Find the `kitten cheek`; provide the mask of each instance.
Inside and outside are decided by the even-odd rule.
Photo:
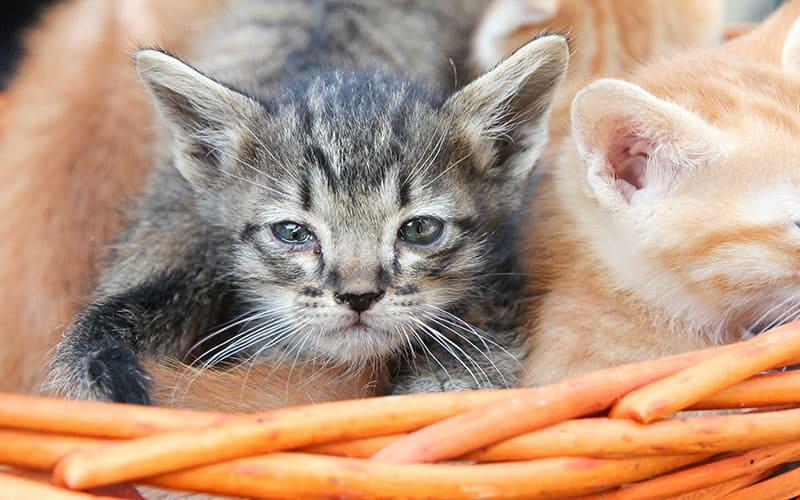
[[[423,253],[416,251],[412,248],[401,248],[396,254],[397,267],[402,270],[411,270],[422,264],[426,261],[426,257]]]
[[[290,251],[285,254],[287,258],[297,265],[301,267],[306,275],[310,277],[316,275],[320,265],[320,260],[319,255],[309,251]]]
[[[406,307],[413,309],[421,308],[424,309],[428,307],[444,307],[452,302],[452,294],[434,283],[424,284],[419,285],[423,291],[413,296],[413,300],[403,301]]]

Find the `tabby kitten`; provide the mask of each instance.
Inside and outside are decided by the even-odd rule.
[[[642,68],[628,81],[606,79],[595,82],[578,94],[572,105],[572,137],[552,173],[543,178],[534,212],[537,223],[531,234],[527,265],[532,293],[541,292],[530,305],[531,349],[523,384],[536,385],[599,368],[738,340],[748,333],[797,318],[800,307],[800,202],[800,146],[800,1],[794,0],[780,9],[758,29],[719,48],[693,52]]]
[[[78,315],[57,350],[50,383],[68,396],[143,403],[151,402],[142,356],[164,355],[185,358],[199,339],[212,347],[199,358],[210,365],[244,356],[327,360],[352,366],[400,361],[408,348],[430,356],[433,362],[401,364],[392,383],[393,392],[495,386],[514,382],[515,360],[508,352],[516,342],[518,277],[513,250],[513,216],[527,179],[546,140],[546,124],[553,92],[565,74],[568,52],[564,38],[550,35],[531,42],[491,71],[454,92],[449,56],[457,56],[481,4],[471,0],[391,2],[329,0],[299,3],[244,0],[236,3],[203,49],[197,66],[215,75],[214,79],[161,51],[138,51],[135,64],[173,138],[154,174],[133,225],[118,246],[93,302]],[[445,354],[459,360],[443,364]]]

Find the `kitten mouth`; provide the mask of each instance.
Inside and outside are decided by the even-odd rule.
[[[360,316],[354,320],[348,328],[348,330],[353,331],[357,331],[362,332],[366,331],[371,330],[371,327],[365,323]]]

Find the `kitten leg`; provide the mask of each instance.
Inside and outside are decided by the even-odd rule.
[[[148,377],[140,362],[141,355],[183,357],[196,337],[218,324],[225,301],[230,297],[227,286],[219,277],[221,266],[212,251],[215,240],[205,227],[191,205],[191,196],[176,190],[170,196],[152,197],[143,204],[136,222],[117,248],[117,254],[111,267],[107,269],[96,294],[96,299],[81,311],[58,346],[45,388],[66,397],[149,404]]]
[[[131,336],[135,333],[129,329],[121,329],[113,318],[119,312],[114,301],[99,301],[90,305],[69,329],[64,338],[59,344],[45,385],[51,391],[60,396],[79,399],[91,399],[142,404],[152,403],[148,394],[148,377],[140,365]]]
[[[120,293],[101,297],[84,309],[70,327],[58,347],[49,379],[49,387],[61,395],[75,398],[109,400],[119,402],[149,404],[148,377],[140,362],[142,354],[181,355],[188,347],[187,342],[206,329],[218,301],[211,294],[225,295],[221,287],[212,285],[202,273],[172,272],[168,274],[156,274]]]

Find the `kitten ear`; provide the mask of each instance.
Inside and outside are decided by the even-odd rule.
[[[503,57],[507,42],[505,39],[520,29],[544,23],[552,19],[560,7],[561,0],[495,0],[488,9],[476,31],[473,40],[473,55],[476,68],[487,69],[493,66]]]
[[[174,140],[179,153],[176,157],[176,167],[187,180],[192,184],[218,174],[223,165],[224,155],[239,143],[241,135],[240,124],[256,115],[260,107],[257,102],[214,81],[174,57],[155,50],[142,50],[135,53],[135,65],[140,78],[152,96],[156,106],[172,131]]]
[[[549,34],[529,42],[493,69],[478,78],[451,97],[446,105],[452,112],[472,148],[475,163],[492,175],[521,186],[531,172],[546,143],[550,110],[556,90],[565,76],[569,57],[569,50],[565,37]]]
[[[719,139],[716,129],[691,112],[675,104],[659,99],[638,86],[621,80],[603,79],[593,83],[577,94],[572,105],[572,130],[579,154],[585,167],[588,184],[600,202],[607,206],[624,206],[642,202],[667,192],[687,169],[707,159]]]
[[[800,18],[793,25],[786,38],[782,50],[782,66],[787,69],[800,70]]]

